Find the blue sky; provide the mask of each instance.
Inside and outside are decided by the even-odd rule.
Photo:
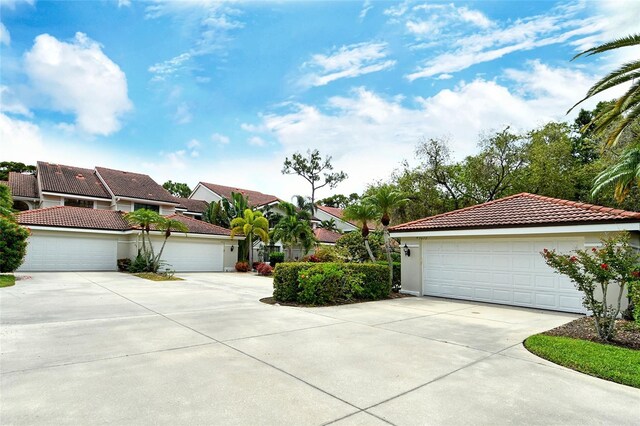
[[[0,0],[0,96],[0,159],[33,163],[38,160],[89,167],[102,166],[147,173],[160,182],[170,179],[195,185],[199,180],[251,188],[288,198],[295,193],[308,194],[304,180],[279,173],[285,156],[316,147],[351,177],[334,192],[360,191],[370,182],[385,178],[404,158],[415,164],[413,149],[421,137],[448,137],[456,158],[475,153],[479,134],[509,125],[524,132],[551,120],[571,120],[564,114],[594,80],[633,52],[569,62],[574,53],[603,41],[639,30],[640,1],[560,2],[547,1],[423,2],[334,1],[330,2],[216,2],[207,0],[174,2]]]

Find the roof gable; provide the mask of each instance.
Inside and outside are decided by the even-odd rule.
[[[41,190],[45,192],[49,192],[92,197],[110,199],[110,195],[93,170],[89,169],[43,162],[37,162],[38,177],[41,185]]]
[[[257,191],[209,183],[204,182],[200,182],[200,184],[217,194],[227,199],[231,200],[232,196],[232,192],[240,193],[247,197],[251,206],[258,207],[280,201],[280,199],[274,195],[266,194]]]
[[[57,206],[48,208],[24,211],[17,215],[17,222],[24,225],[72,228],[78,228],[102,230],[123,231],[131,229],[130,225],[124,218],[122,212],[111,210],[92,209],[86,208],[62,206]]]
[[[338,233],[336,232],[321,228],[315,228],[314,233],[316,238],[319,242],[324,243],[334,244],[343,234]]]
[[[625,221],[640,221],[640,212],[632,212],[584,203],[570,201],[526,193],[521,193],[512,196],[425,218],[392,227],[393,232],[412,231],[424,231],[446,229],[482,228],[503,227],[520,227],[596,223],[607,223]]]
[[[207,209],[208,205],[207,201],[202,200],[186,198],[176,197],[176,202],[179,202],[181,204],[176,208],[180,208],[190,212],[199,213],[203,213]]]
[[[146,200],[176,204],[180,202],[158,183],[157,183],[148,175],[105,168],[96,166],[96,170],[111,192],[116,196]]]
[[[198,234],[219,235],[226,236],[230,236],[230,230],[223,227],[206,222],[183,215],[179,214],[173,214],[175,215],[168,216],[168,218],[179,221],[186,225],[189,229],[188,233]]]

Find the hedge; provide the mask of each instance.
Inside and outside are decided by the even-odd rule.
[[[317,305],[331,304],[353,300],[377,300],[387,297],[391,290],[388,281],[388,269],[385,265],[368,263],[297,263],[281,263],[276,266],[274,273],[274,289],[273,296],[276,301],[283,302],[295,302],[304,304]]]
[[[393,287],[397,289],[401,288],[401,262],[393,262]],[[386,261],[379,261],[375,263],[377,263],[381,265],[384,265],[388,270],[388,262]]]

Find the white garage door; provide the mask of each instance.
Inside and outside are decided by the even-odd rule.
[[[18,271],[110,271],[117,270],[117,237],[97,234],[74,234],[70,233],[40,232],[34,230],[28,241],[27,252],[24,263]]]
[[[209,239],[180,238],[171,237],[168,241],[162,256],[162,260],[166,262],[168,267],[178,272],[198,272],[223,271],[223,244]]]
[[[581,303],[581,294],[567,277],[555,273],[547,266],[539,253],[545,248],[566,252],[583,246],[584,242],[582,238],[547,239],[540,238],[484,238],[480,239],[427,239],[423,245],[423,294],[428,295],[571,312],[586,312]]]

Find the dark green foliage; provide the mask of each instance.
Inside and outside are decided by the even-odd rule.
[[[9,172],[26,173],[32,174],[36,172],[36,167],[32,165],[25,165],[24,163],[7,161],[2,161],[4,162],[0,162],[0,180],[4,180],[4,181],[8,180]]]
[[[149,255],[145,256],[144,252],[139,252],[134,260],[130,264],[128,271],[131,273],[150,272],[154,272],[150,266],[152,263]]]
[[[191,195],[191,190],[189,186],[185,183],[173,182],[171,180],[167,180],[162,186],[173,195],[178,197],[187,198]]]
[[[10,188],[6,185],[0,183],[0,216],[5,217],[11,219],[13,218],[13,201]]]
[[[364,239],[360,232],[354,231],[345,234],[336,241],[336,248],[345,250],[348,256],[348,261],[355,262],[366,262],[370,260],[364,244]],[[374,257],[375,258],[380,260],[383,256],[383,251],[384,241],[381,233],[376,231],[377,232],[371,232],[368,236],[369,244]]]
[[[26,254],[27,240],[30,234],[28,230],[15,222],[12,218],[0,217],[0,272],[5,273],[15,271],[23,262]]]
[[[640,280],[636,281],[629,282],[628,295],[630,299],[633,309],[632,313],[636,323],[640,325]]]
[[[395,288],[400,289],[401,287],[401,263],[399,260],[393,262],[393,286],[395,292]],[[385,261],[378,261],[377,264],[383,265],[388,268],[388,263]]]
[[[360,200],[360,195],[356,193],[352,193],[348,196],[341,194],[336,194],[325,198],[318,201],[317,204],[325,206],[330,207],[345,209],[350,205],[356,203]]]
[[[318,305],[331,304],[356,300],[377,300],[387,297],[391,290],[388,281],[388,270],[385,265],[348,263],[283,263],[276,266],[274,274],[274,290],[273,297],[279,302],[295,302],[305,304]]]
[[[284,252],[273,252],[269,254],[269,262],[270,266],[274,267],[279,263],[280,263],[284,262],[284,258],[285,256]]]
[[[129,270],[131,266],[131,259],[127,258],[121,258],[123,259],[118,259],[117,262],[118,270],[122,272],[126,271],[130,271]]]

